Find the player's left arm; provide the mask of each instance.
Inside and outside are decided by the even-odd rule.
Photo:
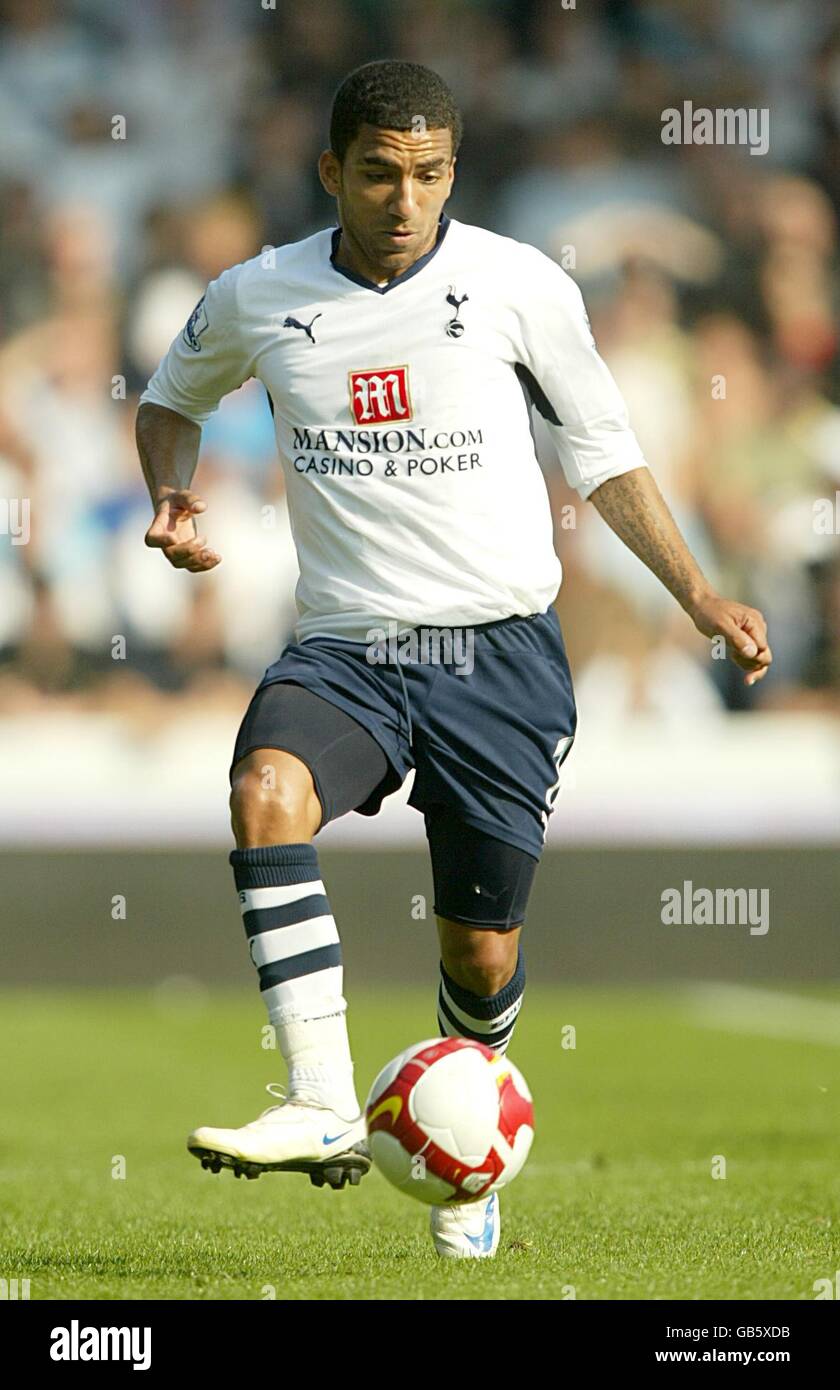
[[[746,683],[750,685],[763,678],[772,659],[763,616],[754,608],[720,597],[709,585],[692,556],[656,484],[629,423],[627,409],[611,372],[597,351],[580,289],[566,272],[536,249],[520,245],[517,252],[516,303],[520,330],[519,359],[540,387],[540,401],[536,401],[568,482],[584,500],[591,500],[609,526],[663,583],[706,637],[723,636],[734,661],[747,672]]]
[[[758,610],[718,595],[707,582],[682,536],[650,470],[646,467],[639,467],[601,483],[588,497],[613,531],[664,585],[691,618],[698,630],[707,637],[723,636],[733,660],[746,671],[745,684],[752,685],[763,678],[772,661],[764,617]]]

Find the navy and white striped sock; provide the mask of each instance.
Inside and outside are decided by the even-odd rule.
[[[506,1053],[523,1000],[525,981],[524,955],[520,944],[518,951],[516,970],[510,981],[496,995],[480,996],[466,989],[454,981],[440,961],[441,980],[438,997],[438,1024],[444,1036],[460,1036],[483,1042],[501,1054]]]
[[[261,993],[289,1072],[288,1099],[327,1105],[345,1118],[356,1118],[360,1109],[353,1082],[353,1067],[347,1033],[341,948],[337,929],[320,875],[317,852],[312,844],[300,843],[234,850],[230,855],[251,957],[259,973]]]

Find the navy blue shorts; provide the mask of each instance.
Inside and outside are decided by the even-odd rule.
[[[297,748],[276,737],[252,715],[266,686],[287,682],[313,692],[355,721],[339,731],[348,758],[363,757],[363,748],[353,749],[353,728],[360,725],[382,750],[381,776],[364,800],[352,807],[335,807],[328,792],[322,796],[323,823],[350,808],[368,816],[378,813],[383,798],[400,787],[410,769],[416,769],[409,804],[426,815],[444,813],[539,860],[559,781],[559,767],[571,747],[576,727],[576,710],[570,673],[557,613],[552,606],[543,614],[505,619],[469,628],[434,629],[425,647],[420,628],[415,651],[407,650],[401,637],[384,646],[377,661],[370,644],[320,636],[289,645],[266,671],[239,732],[233,763],[257,746]],[[450,633],[451,645],[433,635]],[[304,760],[318,762],[316,750]]]

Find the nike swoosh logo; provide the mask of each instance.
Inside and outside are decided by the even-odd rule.
[[[465,1233],[466,1238],[475,1249],[480,1252],[487,1251],[491,1248],[494,1228],[495,1204],[495,1194],[492,1194],[487,1210],[484,1228],[479,1236],[472,1236]]]
[[[321,1141],[326,1145],[335,1142],[345,1135],[351,1133],[350,1129],[335,1136],[329,1136],[325,1133]]]

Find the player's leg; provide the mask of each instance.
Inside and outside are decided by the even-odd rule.
[[[232,787],[230,799],[231,824],[238,850],[269,845],[311,841],[321,824],[322,810],[311,771],[299,757],[282,749],[258,748],[236,762],[231,775]]]
[[[430,807],[425,816],[435,891],[435,910],[441,951],[438,996],[438,1023],[444,1035],[470,1037],[503,1054],[509,1046],[523,1000],[526,968],[519,938],[538,862],[537,858],[466,823],[452,807]]]
[[[522,1004],[526,972],[518,935],[559,782],[559,766],[574,739],[576,716],[571,680],[557,616],[553,611],[473,628],[470,671],[449,664],[439,671],[416,725],[416,778],[409,802],[425,813],[436,880],[436,911],[441,942],[441,976],[438,994],[439,1025],[442,1033],[479,1039],[500,1052],[507,1050]],[[452,1257],[493,1256],[499,1240],[499,1195],[493,1194],[479,1203],[431,1208],[431,1229],[437,1254]]]
[[[454,984],[479,996],[494,996],[508,983],[516,970],[520,927],[475,927],[438,916],[437,923],[441,954],[441,962]]]
[[[505,1053],[512,1037],[523,999],[525,980],[524,956],[520,946],[521,927],[468,927],[462,923],[437,917],[440,952],[440,981],[438,987],[438,1024],[444,1035],[467,1037],[484,1043],[500,1054]]]
[[[438,1024],[443,1035],[472,1038],[503,1054],[509,1046],[523,1001],[526,974],[520,937],[538,859],[466,823],[451,808],[435,807],[426,812],[426,827],[430,848],[435,894],[434,904],[441,952],[438,994]],[[498,1247],[500,1232],[499,1196],[493,1193],[483,1202],[432,1207],[430,1222],[436,1253],[449,1258],[493,1257]]]
[[[319,1184],[356,1181],[370,1164],[359,1148],[366,1134],[356,1092],[347,1030],[340,942],[312,838],[326,822],[368,800],[387,772],[387,759],[374,738],[354,720],[322,698],[298,686],[278,682],[258,690],[239,731],[231,774],[231,816],[237,847],[230,856],[252,960],[259,973],[261,993],[289,1073],[288,1094],[283,1105],[269,1107],[258,1120],[235,1131],[203,1126],[189,1137],[188,1147],[210,1167],[230,1166],[252,1177],[267,1169],[305,1171]]]
[[[322,809],[310,768],[296,754],[261,746],[237,762],[232,773],[231,816],[237,847],[230,857],[252,961],[258,970],[261,992],[277,1042],[288,1069],[289,1100],[326,1105],[349,1122],[359,1115],[347,1029],[340,939],[323,881],[313,838],[322,821]],[[375,743],[370,759],[371,777],[382,775]],[[333,713],[324,712],[332,739]],[[360,744],[373,741],[360,730]],[[341,725],[347,717],[335,712]]]
[[[432,860],[441,946],[440,1031],[483,1039],[501,1053],[508,1047],[524,991],[524,963],[516,929],[521,925],[559,784],[559,767],[572,744],[576,727],[576,713],[569,669],[556,613],[551,609],[542,614],[492,623],[472,630],[470,671],[451,663],[438,670],[430,694],[415,721],[416,778],[409,802],[424,813]]]

